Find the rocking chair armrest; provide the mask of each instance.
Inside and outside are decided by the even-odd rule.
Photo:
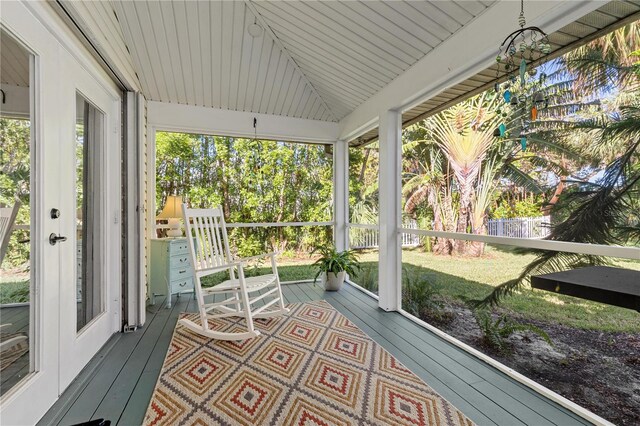
[[[259,259],[276,256],[280,252],[271,252],[262,254],[259,255],[242,258],[235,259],[236,262],[244,262],[244,263]]]
[[[247,262],[241,261],[235,261],[233,262],[227,263],[223,265],[213,267],[199,270],[197,272],[201,276],[205,276],[222,271],[230,269],[237,267],[245,267]]]

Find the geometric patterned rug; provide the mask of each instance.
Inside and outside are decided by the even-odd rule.
[[[292,310],[285,316],[254,321],[262,334],[256,338],[237,342],[206,339],[177,323],[172,340],[144,420],[145,425],[331,425],[473,425],[470,420],[324,300],[287,306]],[[241,325],[242,320],[236,318],[211,321],[211,328],[235,332]],[[198,314],[182,314],[198,321]]]

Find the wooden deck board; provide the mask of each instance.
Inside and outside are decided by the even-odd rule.
[[[499,424],[503,425],[588,424],[587,422],[481,361],[449,343],[397,313],[387,313],[377,308],[377,301],[350,286],[346,286],[339,292],[326,292],[318,285],[306,283],[283,285],[283,294],[287,303],[296,303],[324,299],[354,323],[473,420],[480,425]],[[184,296],[169,309],[159,309],[160,302],[148,314],[146,327],[127,335],[117,334],[64,393],[40,424],[67,424],[105,416],[116,424],[133,425],[141,423],[162,365],[180,311],[195,311],[194,298]]]
[[[11,324],[2,328],[2,334],[23,333],[29,334],[29,306],[14,306],[12,307],[4,307],[0,308],[0,320],[1,324]],[[3,370],[0,374],[0,396],[10,389],[24,377],[28,374],[30,361],[29,358],[29,352],[27,352]]]
[[[353,303],[357,305],[366,305],[371,308],[368,312],[375,312],[379,316],[379,321],[387,325],[393,323],[409,331],[412,335],[406,337],[412,341],[422,341],[429,344],[431,348],[428,352],[439,351],[447,357],[460,363],[490,383],[518,400],[526,400],[528,407],[544,417],[554,419],[564,425],[584,424],[584,420],[571,412],[565,411],[564,416],[559,414],[556,405],[541,395],[522,384],[514,381],[504,374],[464,351],[450,344],[434,334],[428,332],[423,328],[401,316],[387,313],[376,308],[377,302],[367,295],[352,287],[346,287],[346,291],[357,299]]]

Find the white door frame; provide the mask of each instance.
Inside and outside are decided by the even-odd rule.
[[[120,217],[121,213],[121,180],[120,97],[107,90],[65,50],[61,48],[60,61],[61,75],[65,77],[61,83],[60,104],[62,118],[59,125],[61,158],[60,201],[59,209],[62,213],[60,220],[61,234],[69,239],[61,244],[60,313],[60,394],[65,389],[108,339],[120,327],[121,239]],[[93,147],[93,155],[99,160],[99,176],[96,188],[83,188],[92,191],[99,200],[99,210],[96,215],[101,219],[96,236],[97,252],[101,257],[100,266],[94,276],[102,287],[102,303],[105,309],[78,332],[76,330],[77,312],[76,285],[79,272],[77,268],[76,191],[75,153],[76,149],[76,96],[77,92],[103,114],[102,136]]]
[[[65,76],[61,73],[60,57],[63,53],[70,54],[109,92],[116,97],[120,94],[117,87],[108,77],[64,23],[45,2],[2,2],[1,26],[33,53],[31,83],[32,90],[31,115],[32,134],[31,165],[32,210],[31,239],[32,273],[30,337],[32,372],[0,398],[0,416],[3,424],[35,424],[54,403],[63,389],[59,378],[60,358],[60,342],[59,338],[60,322],[60,276],[73,276],[73,271],[61,270],[61,244],[50,246],[47,238],[50,233],[63,234],[61,221],[49,218],[50,208],[59,206],[58,181],[49,178],[58,174],[61,113],[60,82]],[[120,242],[119,208],[120,204],[118,194],[118,212],[107,216],[112,227],[113,243],[109,250],[118,261],[111,276],[119,291],[121,281],[119,256]],[[121,146],[119,138],[110,149],[119,154]],[[119,190],[119,181],[112,184]]]

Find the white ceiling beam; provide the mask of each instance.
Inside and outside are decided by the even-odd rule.
[[[394,110],[404,111],[425,101],[446,89],[476,74],[492,65],[500,44],[511,30],[517,27],[517,21],[521,2],[503,0],[495,3],[479,16],[437,47],[340,121],[341,130],[339,139],[350,140],[360,135],[366,129],[370,129],[379,115],[385,111]],[[577,1],[533,1],[525,2],[525,14],[528,25],[536,25],[548,33],[552,33],[607,3],[603,0],[581,0]]]
[[[0,87],[4,93],[3,103],[0,108],[0,117],[5,118],[10,118],[29,119],[31,112],[30,107],[31,99],[29,87],[18,86],[2,83]]]
[[[263,139],[298,142],[319,143],[333,143],[338,139],[339,127],[338,123],[265,114],[217,109],[206,107],[149,101],[147,113],[149,126],[156,130],[160,130],[237,137],[254,138],[253,118],[257,118],[257,137]]]

